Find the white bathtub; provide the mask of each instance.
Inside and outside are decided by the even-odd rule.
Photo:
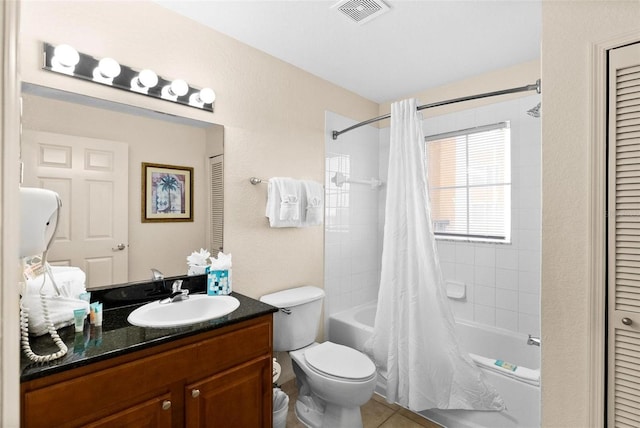
[[[489,370],[483,369],[487,379],[500,393],[505,402],[507,409],[502,412],[455,410],[427,410],[418,413],[422,416],[450,428],[529,428],[540,427],[540,386],[531,385]],[[501,359],[522,367],[540,368],[540,348],[526,344],[527,336],[458,319],[456,327],[461,344],[468,352],[494,359]],[[329,340],[361,350],[364,344],[373,331],[376,307],[376,301],[329,316]],[[383,377],[379,376],[380,381],[375,391],[385,396],[385,383]]]

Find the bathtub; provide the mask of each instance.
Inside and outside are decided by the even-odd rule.
[[[442,410],[432,409],[419,412],[420,415],[449,428],[527,428],[540,427],[540,389],[538,385],[533,385],[480,366],[489,382],[498,390],[506,405],[506,410],[501,412],[458,410]],[[493,359],[501,359],[522,367],[540,368],[540,347],[525,344],[528,336],[463,320],[457,320],[456,329],[462,346],[470,353]],[[372,302],[329,316],[329,338],[332,342],[346,345],[362,351],[365,343],[373,331],[376,307],[376,302]],[[385,395],[385,379],[381,375],[376,390],[380,395]]]

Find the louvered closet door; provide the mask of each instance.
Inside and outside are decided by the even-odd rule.
[[[223,155],[219,155],[214,157],[210,158],[209,175],[209,200],[210,204],[209,209],[209,247],[213,256],[216,257],[218,252],[223,250],[224,203]]]
[[[609,108],[608,225],[608,427],[640,427],[640,43],[625,47],[611,50],[609,60]]]

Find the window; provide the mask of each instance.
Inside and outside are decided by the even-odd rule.
[[[441,238],[463,238],[469,240],[510,242],[511,204],[510,134],[509,121],[495,124],[430,136],[426,137],[429,191],[431,203],[431,215],[435,236]]]

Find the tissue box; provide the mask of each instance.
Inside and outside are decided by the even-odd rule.
[[[212,270],[207,267],[207,291],[208,295],[229,295],[232,291],[231,270]]]

